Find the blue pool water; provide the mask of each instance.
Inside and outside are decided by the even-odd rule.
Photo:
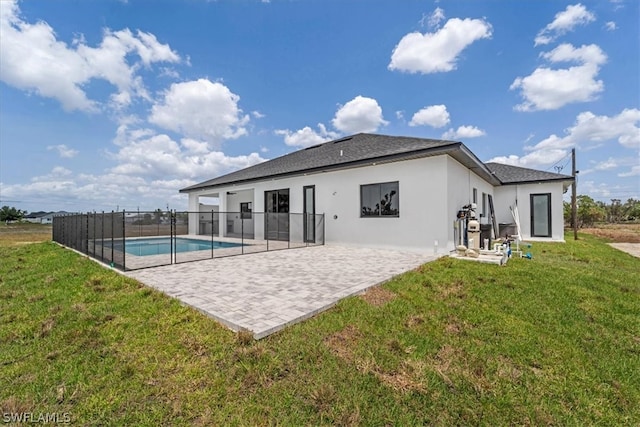
[[[125,245],[125,252],[132,255],[143,256],[167,254],[171,254],[170,238],[151,238],[127,240]],[[239,243],[234,243],[214,241],[209,241],[185,238],[176,238],[174,251],[177,253],[225,248],[238,247],[243,245]],[[115,242],[113,249],[122,250],[122,243]]]

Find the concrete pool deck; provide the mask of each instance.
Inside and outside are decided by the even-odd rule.
[[[126,272],[125,274],[165,293],[199,310],[235,331],[246,329],[252,332],[255,338],[259,339],[310,317],[333,306],[341,299],[362,292],[368,288],[384,282],[397,275],[433,260],[437,256],[410,252],[326,245],[313,247],[258,253],[235,257],[211,259]]]

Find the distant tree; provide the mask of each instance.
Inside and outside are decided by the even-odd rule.
[[[606,217],[606,210],[602,206],[602,204],[595,201],[590,197],[585,195],[577,196],[577,219],[579,228],[593,226],[596,222],[603,221]]]
[[[563,202],[563,211],[564,221],[569,227],[573,227],[572,214],[571,203],[569,202]]]
[[[621,199],[611,199],[611,205],[605,205],[605,209],[607,213],[607,221],[611,223],[619,223],[622,219],[622,210]]]
[[[26,212],[15,208],[16,207],[3,206],[0,210],[0,221],[16,221],[21,220],[24,216]]]
[[[595,201],[591,197],[584,195],[577,196],[577,217],[578,227],[588,227],[594,225],[595,222],[605,221],[609,223],[620,223],[626,221],[640,221],[640,200],[631,198],[624,203],[619,199],[611,198],[611,204],[601,201]],[[571,203],[565,201],[563,204],[563,213],[565,225],[568,227],[573,227],[571,212]]]
[[[640,200],[629,198],[625,204],[621,206],[621,215],[623,219],[630,221],[640,220]]]

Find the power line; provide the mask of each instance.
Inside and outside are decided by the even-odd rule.
[[[552,170],[550,169],[555,169],[556,173],[560,173],[563,169],[567,167],[571,160],[571,154],[568,154],[568,155],[560,159],[546,169],[548,171]],[[559,164],[564,161],[565,161],[563,165],[559,166]]]

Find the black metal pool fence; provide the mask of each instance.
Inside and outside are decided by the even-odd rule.
[[[320,245],[324,245],[325,235],[324,214],[233,212],[183,212],[158,210],[154,211],[138,211],[98,212],[62,215],[53,218],[53,241],[73,249],[123,271],[243,254]]]

